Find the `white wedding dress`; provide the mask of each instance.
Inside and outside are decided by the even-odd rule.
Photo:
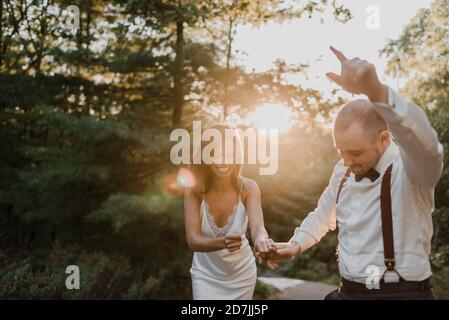
[[[243,299],[248,300],[252,299],[256,283],[257,275],[257,270],[254,256],[247,238],[245,237],[239,250],[231,252],[227,249],[208,252],[194,252],[191,270],[193,299],[198,300],[232,300]],[[239,203],[234,206],[233,214],[229,217],[228,222],[223,228],[217,227],[211,214],[208,205],[203,199],[200,206],[201,225],[202,235],[210,237],[219,237],[228,234],[245,234],[247,229],[248,219],[245,206],[239,197]]]

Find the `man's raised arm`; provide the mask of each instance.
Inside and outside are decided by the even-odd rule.
[[[358,58],[349,59],[341,52],[332,47],[330,48],[341,64],[341,74],[327,73],[327,77],[339,85],[345,90],[354,94],[365,94],[373,104],[374,108],[383,118],[387,124],[389,129],[398,143],[406,172],[412,183],[427,188],[434,187],[441,175],[443,166],[443,148],[424,111],[419,107],[403,98],[393,90],[379,81],[374,65]]]

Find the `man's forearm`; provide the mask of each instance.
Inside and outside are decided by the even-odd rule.
[[[367,93],[367,95],[368,99],[372,102],[376,102],[388,104],[388,88],[387,86],[380,83],[380,84],[379,88],[375,89],[372,93]]]
[[[414,183],[427,187],[431,187],[435,185],[438,180],[441,173],[442,165],[443,149],[441,144],[439,143],[437,135],[425,113],[422,109],[403,98],[393,90],[387,87],[388,93],[387,103],[377,102],[373,103],[375,110],[382,116],[399,145],[407,174]]]
[[[289,241],[290,245],[292,246],[293,250],[295,253],[295,255],[297,255],[301,253],[302,251],[301,244],[298,242],[294,240],[290,240],[292,241]]]
[[[301,252],[302,252],[308,249],[316,244],[317,242],[315,238],[309,234],[305,232],[301,231],[301,229],[300,228],[296,228],[295,232],[291,239],[288,242],[293,244],[295,243],[299,245]]]

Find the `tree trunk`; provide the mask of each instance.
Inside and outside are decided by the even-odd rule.
[[[0,72],[1,74],[1,70],[3,61],[3,31],[2,27],[3,15],[3,0],[0,0]]]
[[[89,51],[90,43],[90,28],[92,16],[92,1],[90,0],[88,3],[88,7],[86,21],[86,47],[87,51]]]
[[[41,14],[39,18],[40,28],[40,44],[38,48],[36,48],[36,54],[37,56],[35,62],[35,68],[36,74],[40,74],[41,70],[42,60],[44,56],[45,44],[45,38],[47,34],[47,17],[46,12],[49,6],[48,2],[46,6],[43,5],[41,9]]]
[[[83,47],[83,24],[84,26],[83,20],[83,16],[81,12],[84,8],[80,8],[79,24],[79,28],[76,32],[77,38],[77,50],[79,55],[82,51]],[[79,85],[77,85],[76,90],[74,105],[76,109],[76,114],[80,119],[83,113],[78,109],[79,105],[80,97],[81,93],[81,89]],[[81,70],[80,63],[77,63],[75,69],[75,71],[77,79],[78,77],[77,82],[81,76]]]
[[[231,17],[229,21],[228,38],[228,44],[226,62],[226,67],[224,83],[224,89],[223,110],[223,121],[225,121],[227,117],[228,113],[229,103],[228,95],[229,85],[229,78],[230,64],[232,49],[232,40],[233,42],[232,34],[234,25],[234,21]]]
[[[174,105],[172,117],[172,125],[174,128],[179,127],[182,118],[182,114],[184,103],[183,77],[184,61],[184,39],[183,34],[184,32],[183,19],[184,18],[180,17],[176,24],[176,54],[174,66],[174,71],[173,75],[174,81]]]

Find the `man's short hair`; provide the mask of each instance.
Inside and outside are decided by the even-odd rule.
[[[349,102],[342,106],[337,115],[334,124],[334,134],[337,130],[341,132],[349,128],[352,124],[358,123],[374,138],[382,131],[387,129],[386,123],[385,121],[374,108],[371,102],[367,100],[360,99]]]

